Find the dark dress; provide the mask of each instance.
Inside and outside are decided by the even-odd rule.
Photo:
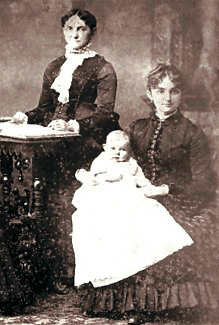
[[[113,112],[114,108],[117,84],[117,79],[113,66],[98,54],[93,57],[84,59],[82,65],[78,66],[74,72],[72,78],[72,83],[69,92],[69,102],[64,105],[58,101],[58,94],[51,86],[58,75],[61,67],[65,61],[65,55],[56,59],[49,64],[44,74],[42,91],[39,102],[38,107],[26,113],[28,117],[28,123],[35,124],[40,124],[47,126],[52,120],[59,119],[63,119],[68,122],[71,119],[76,119],[80,125],[80,134],[84,137],[93,137],[97,143],[102,144],[105,139],[104,137],[112,130],[118,127],[119,114]]]
[[[61,56],[50,63],[44,72],[42,91],[37,108],[27,112],[28,119],[28,123],[46,126],[53,120],[60,119],[67,121],[71,119],[76,119],[80,126],[80,140],[77,146],[69,144],[60,151],[53,160],[45,158],[38,164],[48,171],[46,200],[47,225],[48,233],[47,235],[49,244],[46,250],[50,255],[50,265],[48,269],[55,281],[72,279],[74,274],[74,258],[72,247],[70,234],[72,230],[71,217],[73,210],[71,202],[75,189],[79,186],[79,182],[75,181],[75,173],[78,168],[88,167],[94,158],[100,153],[107,134],[111,131],[120,128],[118,122],[119,116],[114,110],[117,82],[116,74],[111,64],[98,54],[93,57],[84,59],[82,65],[78,66],[74,72],[72,78],[72,82],[69,91],[69,102],[65,104],[59,103],[58,98],[59,94],[51,86],[58,75],[61,67],[66,60],[65,56]]]
[[[170,194],[157,198],[168,210],[175,219],[192,237],[194,244],[171,255],[154,265],[130,277],[112,285],[94,289],[91,284],[83,293],[83,306],[86,311],[94,314],[105,313],[109,315],[137,312],[155,316],[163,313],[170,315],[172,311],[188,309],[194,307],[214,309],[218,307],[215,290],[217,286],[218,249],[216,239],[216,227],[213,210],[213,200],[215,196],[215,178],[211,170],[208,143],[203,131],[186,118],[179,111],[163,122],[153,114],[150,118],[137,120],[130,125],[130,134],[133,151],[146,176],[156,185],[169,184]]]

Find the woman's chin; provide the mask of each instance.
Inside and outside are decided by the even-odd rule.
[[[71,41],[67,42],[67,45],[73,50],[79,50],[82,46],[83,48],[83,45],[77,42],[74,42]]]
[[[165,106],[165,108],[163,110],[163,114],[167,116],[172,114],[176,112],[178,110],[169,106]]]

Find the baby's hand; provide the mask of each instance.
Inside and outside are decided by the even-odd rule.
[[[169,193],[169,187],[166,185],[164,184],[160,186],[156,186],[150,185],[152,186],[147,186],[143,188],[144,194],[146,197],[150,197],[154,196],[165,195]]]
[[[160,193],[159,195],[165,195],[169,194],[169,186],[165,184],[161,184],[163,185],[158,186]]]
[[[97,185],[97,182],[92,174],[88,171],[84,169],[80,169],[76,171],[75,176],[77,180],[84,184],[84,183],[92,185]]]
[[[84,169],[78,169],[75,174],[76,179],[83,183],[84,183],[84,182],[88,176],[89,172]]]

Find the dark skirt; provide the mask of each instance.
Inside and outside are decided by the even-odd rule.
[[[218,280],[217,272],[219,264],[219,255],[217,238],[219,233],[213,213],[211,209],[202,209],[199,214],[191,216],[194,211],[189,203],[187,207],[179,209],[178,201],[169,196],[160,200],[166,207],[174,218],[190,235],[194,242],[191,246],[184,248],[152,266],[128,278],[114,284],[107,286],[95,288],[90,284],[78,291],[81,296],[81,305],[84,311],[95,316],[102,314],[111,315],[118,315],[122,316],[127,313],[135,312],[149,314],[158,314],[161,312],[170,312],[177,309],[189,309],[195,307],[203,309],[217,310],[218,306],[217,296]]]

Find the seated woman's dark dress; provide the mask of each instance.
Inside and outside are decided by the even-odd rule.
[[[215,190],[216,182],[210,166],[210,157],[208,143],[204,132],[198,127],[193,124],[179,111],[164,121],[152,114],[150,118],[137,120],[130,125],[130,136],[134,153],[146,176],[156,185],[167,184],[170,190],[168,195],[157,198],[168,210],[175,219],[192,237],[194,244],[171,255],[154,265],[132,276],[117,283],[108,286],[86,290],[83,300],[85,310],[95,315],[104,313],[108,315],[116,313],[122,315],[126,313],[137,312],[155,315],[178,309],[185,309],[194,307],[215,309],[219,308],[215,291],[217,287],[218,249],[216,239],[216,222],[213,211],[213,200],[215,196]]]

